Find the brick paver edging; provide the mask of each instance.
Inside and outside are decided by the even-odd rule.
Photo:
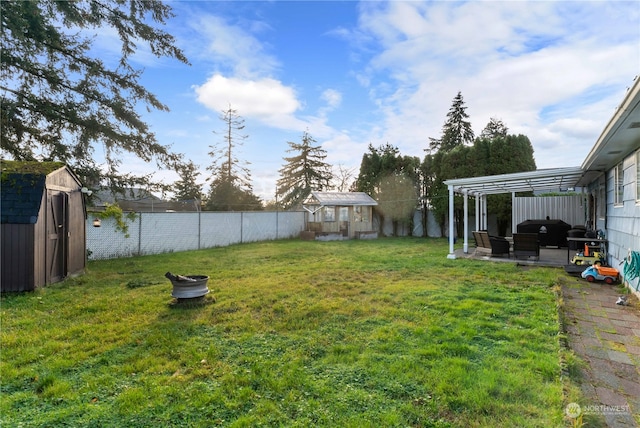
[[[566,337],[562,344],[572,350],[585,364],[580,370],[580,386],[585,402],[580,404],[582,413],[595,415],[609,427],[640,427],[640,305],[635,297],[629,296],[628,305],[616,305],[620,293],[619,286],[600,283],[590,283],[578,278],[564,281],[561,286],[562,305],[560,317],[561,325]]]

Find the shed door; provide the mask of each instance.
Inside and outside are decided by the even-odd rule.
[[[47,198],[47,222],[46,273],[46,283],[54,283],[63,279],[67,273],[67,255],[68,251],[67,244],[67,218],[68,195],[62,192],[55,192],[49,191]]]

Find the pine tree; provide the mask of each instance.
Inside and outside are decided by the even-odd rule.
[[[279,200],[278,204],[284,209],[290,209],[298,206],[314,191],[322,191],[327,189],[332,179],[331,166],[324,161],[327,155],[320,145],[315,146],[316,141],[306,130],[302,136],[301,143],[287,142],[290,147],[287,153],[296,152],[295,156],[282,158],[288,163],[279,170],[280,176],[277,182],[276,196]]]
[[[217,180],[212,183],[211,188],[205,207],[209,211],[260,211],[264,209],[261,199],[250,191],[241,188],[225,180]]]
[[[475,137],[469,121],[468,120],[469,116],[466,112],[466,107],[461,92],[458,92],[447,115],[447,119],[442,129],[442,135],[440,139],[430,138],[430,149],[436,151],[449,152],[457,147],[465,145],[469,145],[473,143]]]
[[[243,118],[238,114],[236,110],[229,106],[227,110],[222,111],[219,119],[224,122],[223,143],[210,146],[211,150],[208,154],[213,158],[212,163],[207,169],[212,172],[212,177],[219,181],[226,181],[241,189],[252,190],[251,177],[250,171],[247,166],[248,162],[239,160],[236,154],[237,150],[249,136],[242,133],[245,127]]]
[[[174,200],[178,201],[189,200],[195,200],[202,201],[203,197],[203,185],[197,183],[197,177],[201,174],[198,170],[198,166],[191,161],[181,164],[176,167],[176,170],[180,177],[180,180],[176,181],[173,186],[174,194]]]
[[[489,122],[480,134],[480,138],[486,138],[491,139],[499,137],[506,137],[508,133],[508,129],[506,125],[499,119],[491,117]]]
[[[213,160],[207,170],[211,171],[211,188],[207,200],[206,206],[207,210],[226,211],[259,210],[263,208],[259,198],[252,193],[251,174],[247,166],[249,162],[239,160],[236,154],[238,148],[249,136],[242,134],[245,127],[243,118],[230,105],[219,117],[225,124],[223,135],[223,143],[209,147],[212,149],[209,153]]]
[[[41,1],[0,1],[0,16],[2,28],[1,49],[1,138],[3,155],[19,160],[62,161],[71,166],[84,182],[97,187],[100,183],[115,189],[149,183],[149,177],[136,177],[119,171],[122,152],[131,153],[148,162],[155,159],[160,167],[172,167],[181,157],[158,143],[154,134],[142,120],[136,109],[139,104],[162,111],[169,109],[139,83],[143,72],[130,66],[129,59],[140,44],[146,44],[157,57],[171,57],[188,64],[182,52],[174,46],[174,38],[153,25],[162,25],[172,16],[171,7],[160,2],[122,1]],[[122,57],[116,64],[106,64],[93,47],[94,32],[111,28],[120,37]],[[92,157],[96,145],[105,150],[107,169],[100,169]]]

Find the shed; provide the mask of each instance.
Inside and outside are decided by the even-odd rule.
[[[1,233],[0,262],[1,276],[0,291],[5,292],[31,291],[38,287],[57,282],[70,275],[83,273],[86,263],[86,212],[81,183],[74,173],[64,164],[59,162],[24,162],[3,160],[1,164],[0,193],[0,213]]]
[[[360,239],[371,238],[377,238],[377,232],[373,227],[373,207],[379,204],[365,192],[325,192],[313,191],[305,201],[303,207],[307,213],[307,230],[314,233],[316,238],[321,236],[347,239],[356,238]]]

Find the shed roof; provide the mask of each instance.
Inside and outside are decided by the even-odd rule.
[[[367,194],[363,192],[326,192],[312,191],[310,197],[305,202],[305,204],[317,204],[325,206],[375,206],[379,204]]]
[[[65,168],[65,164],[58,162],[30,162],[8,161],[3,160],[1,164],[0,195],[0,205],[1,209],[0,218],[0,224],[35,224],[37,221],[47,176],[55,171]]]

